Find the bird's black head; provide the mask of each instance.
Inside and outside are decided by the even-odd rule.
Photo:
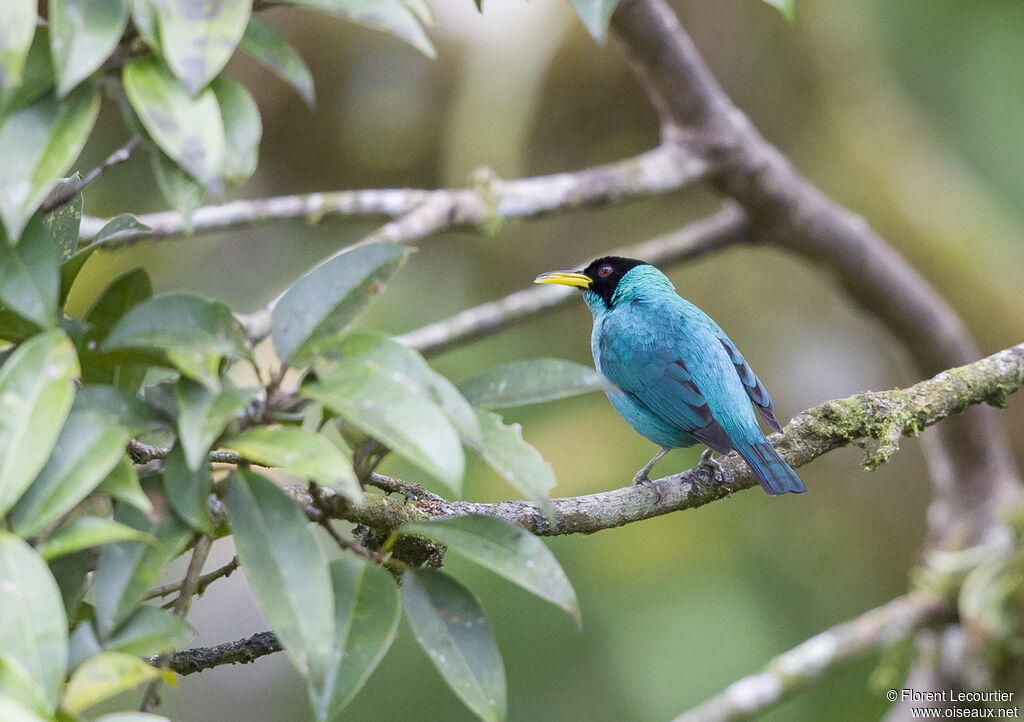
[[[622,277],[630,270],[639,265],[649,265],[644,261],[628,258],[613,256],[607,256],[594,260],[581,272],[592,280],[589,289],[601,297],[607,307],[611,308],[613,296]]]

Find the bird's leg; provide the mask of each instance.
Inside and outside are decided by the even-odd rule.
[[[650,483],[648,475],[653,466],[671,449],[668,447],[662,447],[644,467],[638,471],[633,480],[633,484],[636,485],[644,483]]]
[[[714,451],[708,446],[700,456],[700,466],[704,466],[710,469],[713,479],[716,475],[721,477],[723,481],[728,481],[728,475],[721,463],[713,457]]]

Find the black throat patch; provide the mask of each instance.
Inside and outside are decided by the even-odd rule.
[[[639,265],[649,265],[644,261],[628,258],[613,256],[607,256],[594,260],[581,272],[592,280],[590,290],[600,296],[607,307],[612,308],[612,298],[621,279],[631,269]]]

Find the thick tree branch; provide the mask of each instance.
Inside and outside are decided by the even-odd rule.
[[[926,596],[907,595],[896,599],[817,635],[773,659],[759,672],[734,682],[721,693],[676,718],[674,722],[722,722],[747,719],[764,712],[801,690],[805,689],[835,670],[875,652],[883,650],[910,636],[919,629],[956,618],[952,601]]]
[[[503,298],[466,309],[449,318],[433,323],[399,336],[398,340],[426,354],[438,353],[520,323],[536,315],[563,304],[575,296],[575,290],[566,287],[549,285],[535,286],[508,295]],[[754,242],[744,213],[737,207],[729,204],[721,211],[672,233],[615,251],[619,255],[642,258],[652,263],[666,265],[692,260],[736,244]]]
[[[210,647],[192,649],[175,652],[168,667],[179,675],[186,675],[210,669],[221,665],[239,663],[252,663],[254,659],[283,650],[280,643],[272,632],[267,631],[253,635],[246,639],[226,643]]]
[[[1003,405],[1006,397],[1024,385],[1024,342],[966,366],[951,369],[909,388],[859,394],[828,402],[798,414],[786,427],[783,434],[772,436],[772,443],[793,467],[799,467],[832,450],[852,444],[865,445],[865,465],[872,469],[895,453],[900,435],[915,436],[924,429],[977,404]],[[479,514],[498,516],[540,535],[592,533],[684,509],[692,509],[757,485],[746,464],[733,452],[720,460],[729,480],[724,482],[704,465],[659,479],[649,485],[629,486],[595,494],[551,500],[556,514],[550,522],[536,505],[522,501],[491,503],[446,501],[436,496],[406,503],[370,494],[364,507],[354,507],[330,489],[323,489],[319,507],[330,515],[390,532],[404,523],[439,517]],[[292,496],[305,506],[312,502],[305,487],[287,487]]]
[[[447,228],[462,226],[487,227],[503,219],[533,217],[558,211],[606,205],[675,190],[700,178],[705,172],[705,163],[690,156],[678,145],[668,144],[631,158],[574,172],[510,180],[503,180],[487,173],[477,173],[471,189],[374,189],[316,193],[237,201],[199,208],[192,217],[195,234],[243,228],[268,222],[299,219],[314,222],[336,217],[388,216],[399,220],[420,208],[428,210],[401,225],[389,224],[373,235],[382,239],[408,241]],[[154,231],[148,238],[164,238],[186,235],[188,230],[181,215],[171,210],[138,217]],[[94,217],[82,217],[80,243],[89,243],[107,221]],[[441,220],[423,223],[424,232],[413,222],[438,213]]]
[[[767,142],[721,89],[665,0],[623,0],[612,17],[611,27],[656,106],[679,127],[665,139],[675,139],[709,163],[711,184],[743,205],[756,229],[769,241],[796,252],[832,272],[852,299],[883,322],[906,347],[920,373],[931,374],[977,357],[978,350],[959,317],[925,279],[859,217],[830,200],[793,168],[777,149]],[[1020,497],[1021,485],[997,418],[990,410],[979,409],[964,420],[944,426],[942,448],[931,449],[928,455],[936,494],[929,517],[931,541],[948,547],[971,545],[987,535],[998,509]]]

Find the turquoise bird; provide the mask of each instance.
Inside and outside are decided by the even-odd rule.
[[[593,315],[592,351],[596,368],[619,389],[607,394],[616,411],[639,433],[662,448],[635,476],[634,483],[646,482],[651,469],[670,449],[704,443],[707,447],[701,462],[717,465],[710,457],[712,450],[724,455],[734,449],[747,462],[764,491],[770,495],[806,492],[805,483],[767,441],[754,413],[754,406],[771,429],[782,432],[767,391],[723,330],[704,312],[678,295],[669,279],[650,264],[634,259],[610,256],[594,260],[583,272],[559,271],[541,274],[534,282],[579,287]]]

